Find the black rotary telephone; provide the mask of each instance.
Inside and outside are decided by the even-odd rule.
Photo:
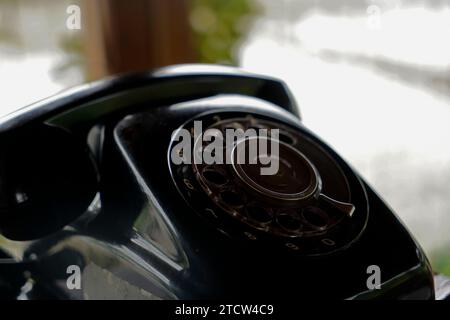
[[[22,109],[0,119],[0,296],[8,298],[113,299],[175,299],[244,298],[313,299],[434,299],[433,273],[423,252],[392,211],[350,166],[329,146],[302,124],[298,109],[286,86],[279,80],[246,73],[230,67],[187,65],[161,69],[154,72],[123,76],[85,85]],[[195,152],[208,149],[208,141],[196,135],[196,124],[214,133],[210,141],[224,137],[230,130],[253,130],[258,135],[231,141],[230,163],[173,161],[172,156],[186,157],[186,150],[179,147],[182,132],[188,133],[186,140]],[[262,163],[239,163],[239,150],[247,150],[252,140],[278,143],[278,169],[275,174],[261,175]],[[212,156],[226,151],[219,148],[210,150]],[[267,150],[260,157],[272,157]]]

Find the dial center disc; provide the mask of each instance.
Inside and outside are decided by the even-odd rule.
[[[319,188],[320,182],[320,178],[317,171],[311,162],[299,151],[286,143],[266,137],[250,137],[238,141],[234,147],[231,154],[233,172],[238,179],[245,186],[255,193],[272,200],[283,202],[302,202],[314,196]],[[267,147],[260,148],[261,144],[265,144]]]

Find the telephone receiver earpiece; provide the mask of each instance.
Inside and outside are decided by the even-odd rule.
[[[19,110],[0,119],[0,233],[13,240],[30,240],[57,231],[85,212],[98,191],[98,176],[95,164],[90,154],[86,143],[88,131],[99,121],[109,115],[123,113],[136,106],[144,106],[150,108],[155,105],[166,105],[219,94],[236,94],[256,97],[275,104],[299,117],[297,106],[283,82],[269,77],[257,76],[232,67],[201,65],[182,65],[160,69],[153,72],[127,75],[106,79],[76,88]]]

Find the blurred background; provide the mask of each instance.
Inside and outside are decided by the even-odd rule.
[[[299,103],[305,124],[325,139],[358,170],[391,205],[425,249],[436,271],[450,274],[450,0],[365,0],[146,0],[122,1],[118,0],[0,0],[0,116],[72,86],[121,72],[147,69],[177,63],[202,62],[237,65],[254,72],[276,76],[287,82]]]

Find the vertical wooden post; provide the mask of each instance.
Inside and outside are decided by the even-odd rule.
[[[188,0],[134,0],[130,1],[118,0],[84,0],[82,9],[85,25],[84,32],[88,64],[89,78],[93,79],[102,77],[106,75],[134,71],[145,70],[170,64],[194,62],[195,57],[188,17],[189,13]]]

